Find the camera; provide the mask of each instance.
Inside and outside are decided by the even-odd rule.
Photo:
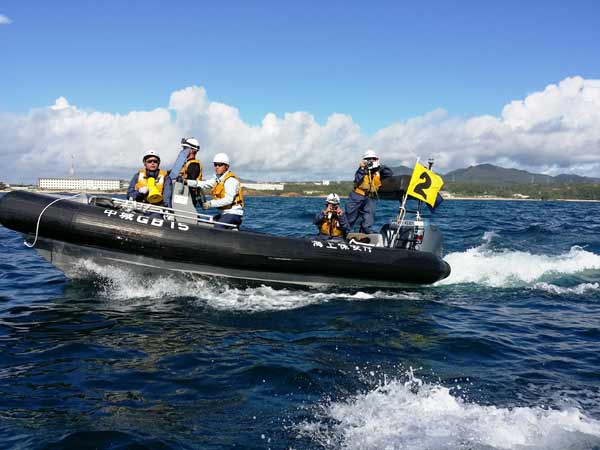
[[[372,169],[374,165],[374,162],[371,160],[366,160],[366,168],[368,169]]]
[[[338,216],[338,211],[337,213],[338,207],[338,205],[328,204],[328,206],[326,210],[326,215],[328,220],[330,220],[333,218],[337,218]]]

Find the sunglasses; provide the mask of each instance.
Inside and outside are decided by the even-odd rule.
[[[144,162],[148,163],[152,163],[150,164],[154,163],[158,164],[159,162],[158,160],[154,159],[149,159]]]
[[[365,160],[370,161],[375,161],[379,158],[364,158]]]
[[[215,167],[225,166],[227,164],[223,163],[212,163],[214,164],[214,168]]]

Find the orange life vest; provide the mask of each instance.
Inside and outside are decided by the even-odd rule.
[[[333,237],[343,237],[345,232],[341,229],[339,225],[339,221],[337,217],[333,217],[328,220],[326,215],[324,219],[318,228],[321,234]]]
[[[239,205],[243,208],[244,206],[241,183],[239,179],[233,172],[229,171],[211,190],[211,195],[213,199],[219,199],[224,198],[225,194],[225,190],[224,185],[226,180],[233,177],[237,180],[239,184],[239,188],[234,197],[232,204],[219,208],[220,209],[226,209],[232,207],[230,206]]]
[[[148,187],[148,183],[146,173],[146,169],[141,169],[138,175],[138,179],[135,185],[135,189],[138,190],[142,187]],[[167,172],[161,169],[159,172],[158,177],[155,181],[156,188],[160,191],[161,195],[163,194],[165,178],[167,177]]]
[[[357,193],[364,196],[367,195],[370,197],[374,197],[379,189],[381,185],[381,179],[379,171],[374,172],[367,172],[364,177],[360,185],[356,186],[354,190]]]
[[[187,179],[187,170],[190,164],[195,163],[199,164],[199,174],[196,180],[201,181],[202,179],[202,165],[199,160],[195,159],[191,159],[186,161],[179,173],[179,176],[181,176],[185,179]]]

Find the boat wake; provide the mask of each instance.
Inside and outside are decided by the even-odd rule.
[[[468,283],[480,284],[491,287],[528,287],[545,291],[554,294],[581,294],[600,289],[600,284],[596,282],[588,282],[573,286],[560,286],[552,283],[566,276],[580,274],[586,271],[600,271],[600,255],[590,252],[579,246],[573,246],[568,252],[558,255],[547,255],[533,254],[525,251],[495,250],[491,249],[491,242],[497,235],[493,232],[486,232],[483,237],[483,243],[477,247],[471,248],[463,252],[449,253],[444,259],[452,266],[452,273],[448,278],[437,283],[437,285],[448,285]],[[600,274],[592,274],[600,278]]]
[[[215,309],[254,312],[296,309],[314,304],[328,303],[335,300],[350,301],[363,301],[375,299],[396,300],[422,300],[427,294],[422,292],[396,291],[384,292],[342,291],[338,289],[324,290],[312,290],[277,288],[263,285],[249,287],[245,286],[241,287],[219,280],[203,278],[193,278],[184,274],[180,276],[168,275],[157,277],[143,277],[120,267],[102,266],[88,260],[80,260],[77,269],[77,278],[92,279],[101,296],[114,302],[120,302],[123,307],[140,305],[148,298],[156,308],[164,299],[183,298],[190,298],[199,303]]]
[[[315,417],[296,426],[299,435],[309,439],[325,449],[369,450],[382,449],[488,449],[583,449],[596,448],[600,443],[600,421],[588,417],[575,407],[558,410],[533,407],[503,408],[472,403],[452,394],[450,389],[444,386],[425,383],[408,372],[406,381],[394,380],[383,383],[369,392],[352,397],[344,401],[330,401],[315,407]]]
[[[600,290],[600,283],[582,283],[577,285],[573,287],[563,287],[543,282],[535,283],[533,287],[535,289],[545,291],[550,294],[561,295],[571,294],[576,295],[582,295],[592,291],[596,291]]]

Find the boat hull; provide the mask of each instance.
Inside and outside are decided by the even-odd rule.
[[[158,219],[151,219],[141,214],[120,212],[112,209],[62,200],[45,209],[39,222],[38,238],[40,253],[69,276],[80,260],[93,260],[105,265],[125,265],[142,270],[183,272],[214,276],[222,276],[260,281],[310,285],[333,284],[371,286],[394,286],[412,284],[429,284],[449,276],[450,266],[434,253],[401,249],[375,248],[362,245],[322,242],[312,239],[295,239],[242,231],[219,230]],[[5,227],[34,236],[39,215],[55,198],[27,192],[11,192],[0,199],[0,221]]]

